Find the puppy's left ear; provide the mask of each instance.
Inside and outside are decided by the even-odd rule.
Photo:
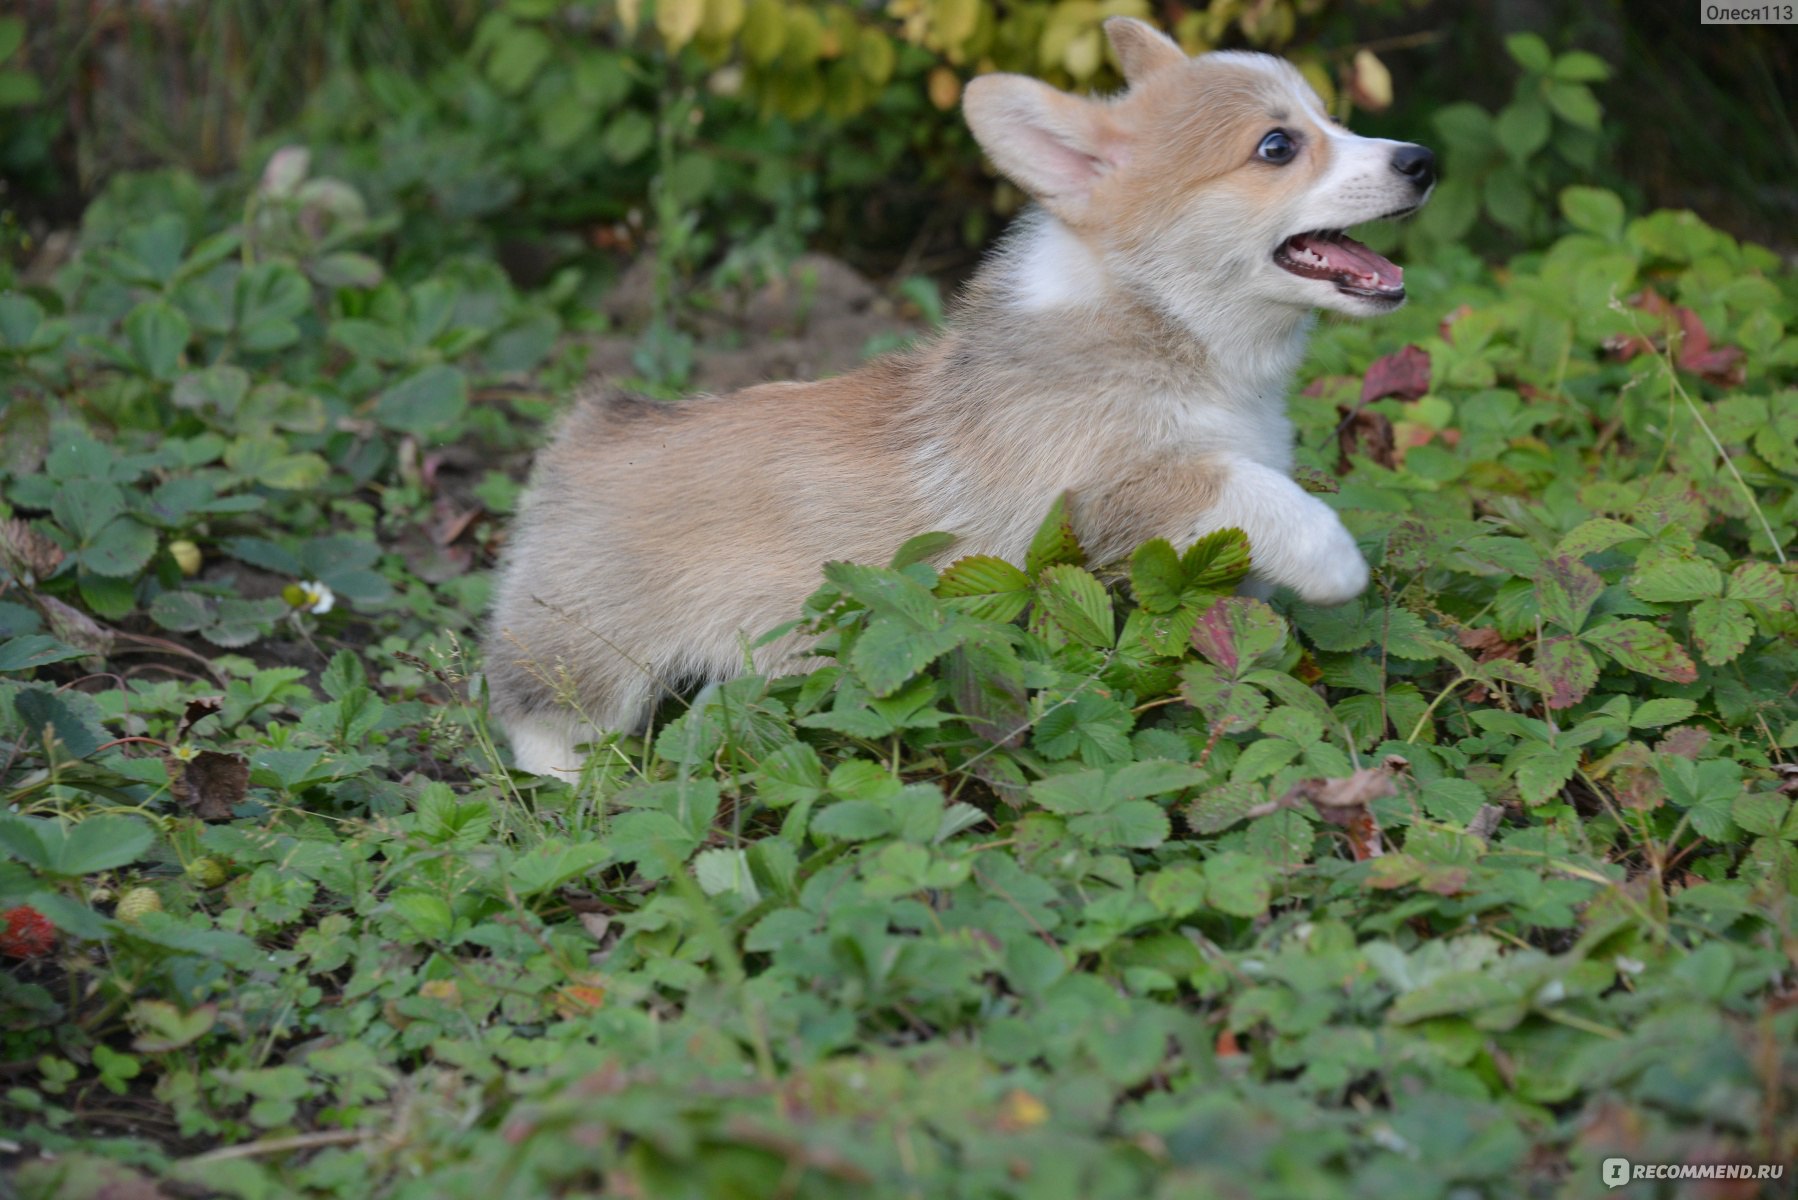
[[[1035,79],[1013,74],[988,74],[970,81],[963,93],[964,114],[975,137],[997,168],[1056,216],[1077,226],[1087,217],[1095,188],[1128,156],[1124,136],[1110,109],[1101,103],[1065,93]]]
[[[1162,69],[1187,62],[1188,57],[1176,42],[1139,18],[1121,17],[1109,18],[1104,24],[1105,32],[1118,59],[1127,83],[1133,87]]]

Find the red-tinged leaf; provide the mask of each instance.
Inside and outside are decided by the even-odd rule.
[[[1190,638],[1194,647],[1209,661],[1233,675],[1239,675],[1261,656],[1279,648],[1285,641],[1287,631],[1284,621],[1264,602],[1248,597],[1233,596],[1220,599],[1201,614]]]
[[[1438,334],[1446,342],[1453,342],[1453,327],[1461,319],[1472,314],[1474,310],[1470,305],[1464,303],[1445,315],[1439,323]]]
[[[1754,622],[1745,603],[1732,599],[1709,598],[1694,605],[1689,614],[1690,629],[1695,643],[1705,661],[1714,666],[1731,662],[1745,650],[1754,633]]]
[[[1497,629],[1489,627],[1468,627],[1457,633],[1457,642],[1464,649],[1474,652],[1477,662],[1484,663],[1500,660],[1517,660],[1520,655],[1523,645],[1507,641]]]
[[[1784,581],[1778,569],[1770,563],[1751,562],[1738,565],[1730,574],[1726,594],[1729,598],[1746,601],[1768,607],[1784,607]]]
[[[234,807],[244,800],[249,780],[250,768],[248,759],[240,755],[205,750],[186,760],[170,755],[164,757],[164,765],[169,780],[171,797],[202,820],[215,822],[232,820]]]
[[[1711,742],[1711,732],[1699,726],[1682,726],[1669,731],[1654,747],[1655,753],[1672,755],[1696,761]]]
[[[1327,375],[1314,378],[1300,393],[1304,397],[1326,399],[1338,396],[1352,396],[1359,388],[1361,381],[1354,376],[1344,375]]]
[[[1689,307],[1679,306],[1673,310],[1673,316],[1681,331],[1680,359],[1683,367],[1688,356],[1703,356],[1712,349],[1710,335],[1695,311]]]
[[[1607,655],[1627,669],[1675,683],[1690,683],[1697,679],[1696,667],[1688,653],[1666,633],[1655,626],[1641,620],[1620,620],[1585,631],[1581,636],[1582,641]]]
[[[1604,589],[1603,581],[1592,569],[1579,560],[1568,555],[1561,555],[1543,562],[1535,576],[1540,607],[1544,618],[1571,633],[1578,633],[1583,626],[1593,604]]]
[[[1646,337],[1636,334],[1615,334],[1603,339],[1602,346],[1608,357],[1615,361],[1626,362],[1642,354],[1652,355],[1658,352],[1656,345]]]
[[[1743,374],[1740,365],[1745,353],[1740,348],[1731,346],[1717,347],[1712,345],[1709,333],[1694,310],[1681,306],[1673,311],[1682,333],[1678,364],[1682,368],[1723,386],[1733,386],[1742,382]]]
[[[1408,345],[1396,353],[1374,360],[1364,376],[1361,398],[1363,405],[1393,395],[1405,399],[1416,399],[1429,392],[1431,381],[1431,363],[1428,353],[1416,345]]]
[[[1364,409],[1350,410],[1339,405],[1337,412],[1343,418],[1338,428],[1339,457],[1336,470],[1339,475],[1346,475],[1351,469],[1351,457],[1359,455],[1388,469],[1395,469],[1397,464],[1394,429],[1390,420],[1381,413]]]
[[[1572,636],[1546,638],[1536,655],[1536,665],[1547,691],[1545,701],[1548,708],[1557,710],[1570,708],[1581,701],[1597,683],[1599,672],[1597,663],[1590,652]]]

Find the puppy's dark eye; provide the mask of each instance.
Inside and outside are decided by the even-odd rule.
[[[1295,157],[1298,149],[1297,143],[1286,131],[1277,129],[1265,135],[1258,146],[1257,156],[1264,161],[1279,165],[1287,164]]]

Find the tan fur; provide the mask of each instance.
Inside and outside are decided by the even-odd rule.
[[[1209,308],[1180,309],[1157,291],[1170,286],[1145,247],[1206,234],[1212,213],[1283,202],[1269,194],[1313,188],[1330,166],[1328,139],[1295,100],[1295,72],[1222,58],[1190,60],[1146,25],[1113,22],[1109,28],[1133,87],[1112,102],[1083,101],[1018,77],[988,77],[969,86],[968,119],[997,164],[1026,185],[1094,261],[1091,302],[1044,306],[1030,300],[1028,249],[1001,252],[971,284],[948,327],[934,342],[828,381],[772,384],[667,406],[602,390],[578,400],[541,456],[502,569],[485,657],[493,708],[529,770],[573,771],[592,731],[637,727],[662,692],[742,671],[750,638],[794,618],[826,560],[883,561],[911,535],[942,529],[959,537],[944,560],[982,552],[1018,561],[1053,497],[1071,490],[1078,531],[1096,559],[1118,559],[1149,536],[1186,542],[1222,520],[1249,525],[1265,505],[1317,503],[1279,490],[1291,451],[1281,400],[1315,300],[1248,310],[1215,338],[1194,330]],[[1256,144],[1271,123],[1304,133],[1316,153],[1285,171],[1252,162]],[[776,669],[804,651],[796,636],[754,654],[759,669]],[[1315,549],[1292,554],[1342,553],[1338,524]],[[1251,453],[1237,445],[1239,428],[1259,440]],[[1273,581],[1305,586],[1295,567]]]

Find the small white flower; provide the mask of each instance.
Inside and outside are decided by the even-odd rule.
[[[317,615],[322,615],[331,611],[335,604],[335,595],[327,585],[319,581],[303,581],[297,586],[303,597],[295,606]]]

